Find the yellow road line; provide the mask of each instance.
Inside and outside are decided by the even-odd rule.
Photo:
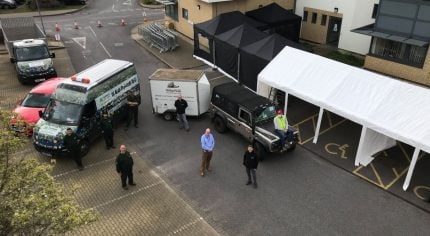
[[[315,132],[316,128],[316,125],[314,117],[312,120],[313,129]]]
[[[399,175],[396,169],[394,168],[392,168],[393,171],[396,177],[400,176]]]
[[[317,114],[311,116],[291,126],[297,126],[306,122],[310,120],[311,119],[312,119],[316,116],[318,116],[318,112]]]
[[[409,156],[403,146],[400,142],[398,142],[398,146],[399,146],[406,159],[410,162],[411,162],[411,160]]]
[[[327,111],[326,113],[327,115],[330,127],[334,126],[333,125],[333,121],[332,123],[330,112]]]
[[[406,173],[408,172],[406,171],[410,168],[409,167],[405,168],[395,179],[393,179],[388,185],[387,184],[385,189],[387,190],[395,183]]]
[[[335,124],[331,127],[326,129],[327,130],[323,130],[322,133],[321,131],[319,135],[321,135],[332,129],[336,127],[342,123],[346,121],[346,119],[343,120]],[[299,143],[299,144],[303,145],[307,143],[312,140],[313,140],[314,136],[308,139],[303,142]]]
[[[363,166],[361,166],[359,167],[353,171],[354,174],[362,178],[371,183],[375,184],[375,185],[384,189],[385,189],[385,186],[378,183],[373,180],[372,180],[367,177],[363,175],[358,172],[359,171],[363,168],[365,167]]]
[[[376,170],[373,164],[371,163],[370,162],[370,167],[371,167],[377,179],[381,186],[385,186],[384,185],[381,178],[379,174]]]

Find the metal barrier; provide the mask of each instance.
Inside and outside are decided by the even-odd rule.
[[[160,53],[175,50],[179,46],[177,37],[177,33],[163,26],[158,23],[152,23],[145,25],[138,27],[138,33],[142,36],[144,41],[152,47],[155,47],[160,50]]]

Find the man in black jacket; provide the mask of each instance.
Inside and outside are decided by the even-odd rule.
[[[75,134],[71,128],[67,128],[66,134],[63,140],[64,146],[70,157],[73,158],[77,165],[80,171],[84,169],[82,162],[80,148],[79,139],[77,135]]]
[[[187,102],[180,96],[179,95],[177,99],[174,104],[174,105],[176,108],[176,110],[180,125],[179,128],[181,129],[185,127],[185,129],[188,133],[189,129],[189,125],[186,117],[185,110],[188,106]]]
[[[252,145],[249,145],[246,152],[245,152],[243,161],[243,165],[245,165],[248,178],[246,185],[248,185],[252,184],[251,177],[252,174],[252,177],[254,184],[253,183],[254,188],[257,188],[256,174],[256,170],[259,162],[258,158],[255,153]]]
[[[138,107],[140,104],[140,95],[134,95],[132,91],[128,91],[127,94],[127,110],[128,114],[127,119],[127,123],[125,129],[127,131],[129,126],[131,122],[131,120],[134,120],[134,125],[137,129],[138,127]]]
[[[104,112],[103,112],[100,124],[103,134],[105,141],[107,151],[108,150],[111,148],[114,148],[113,139],[113,126],[111,116],[110,118],[107,111],[106,111]]]
[[[128,190],[127,183],[127,178],[128,180],[128,184],[132,186],[136,185],[133,180],[133,175],[132,168],[134,163],[132,158],[130,154],[127,150],[125,145],[121,145],[120,148],[120,152],[117,157],[116,160],[116,169],[119,174],[121,174],[121,178],[122,186],[124,190]]]

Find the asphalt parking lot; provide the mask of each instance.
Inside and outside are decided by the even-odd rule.
[[[307,149],[313,152],[326,160],[384,190],[385,190],[427,211],[430,211],[430,204],[422,200],[430,197],[430,177],[427,172],[430,167],[430,160],[429,155],[423,152],[421,153],[408,191],[403,191],[402,187],[409,165],[414,150],[411,146],[398,142],[396,146],[376,154],[374,159],[367,167],[363,166],[355,167],[354,162],[356,153],[361,132],[361,126],[351,121],[330,112],[324,111],[319,138],[317,144],[313,144],[312,140],[315,134],[315,129],[318,117],[319,108],[294,97],[290,97],[289,100],[288,114],[289,122],[300,131],[300,144]]]

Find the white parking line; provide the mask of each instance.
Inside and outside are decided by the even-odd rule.
[[[189,223],[182,226],[178,229],[174,231],[173,232],[168,234],[170,236],[170,235],[174,235],[181,232],[194,225],[203,220],[203,219],[204,218],[200,217],[195,220]]]
[[[90,25],[89,28],[92,32],[95,37],[97,38],[97,36],[95,32]]]
[[[110,58],[112,58],[112,56],[111,55],[101,41],[100,43],[99,41],[100,44],[103,48]]]
[[[133,195],[145,190],[146,190],[159,185],[165,182],[161,181],[158,181],[160,182],[157,182],[139,189],[135,191],[129,193],[121,196],[117,198],[110,200],[100,204],[93,207],[91,208],[100,208],[108,205],[115,202]]]

